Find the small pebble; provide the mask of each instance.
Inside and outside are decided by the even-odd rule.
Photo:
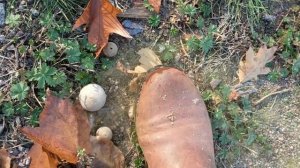
[[[39,15],[39,11],[33,8],[30,10],[33,17],[38,17]]]
[[[4,35],[0,35],[0,43],[4,43],[5,39],[5,36]]]

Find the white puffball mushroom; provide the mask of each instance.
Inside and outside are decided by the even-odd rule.
[[[112,139],[112,132],[110,128],[106,127],[101,127],[97,130],[96,135],[97,140],[105,139],[110,140]]]
[[[105,93],[104,89],[100,86],[96,84],[88,84],[82,88],[79,94],[79,100],[81,105],[85,110],[90,111],[96,111],[102,108],[104,105],[105,104],[107,95]]]
[[[113,57],[117,55],[118,51],[118,47],[115,43],[111,42],[107,42],[109,43],[104,47],[103,52],[106,56],[111,57]]]

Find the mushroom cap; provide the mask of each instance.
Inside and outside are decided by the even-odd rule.
[[[104,139],[111,140],[112,138],[112,132],[110,128],[108,127],[101,127],[97,130],[96,134],[96,138],[99,140]]]
[[[113,57],[117,55],[118,51],[118,47],[115,43],[111,42],[107,42],[109,43],[104,47],[103,52],[106,56],[111,57]]]
[[[88,84],[81,89],[79,96],[79,100],[81,105],[85,110],[90,111],[96,111],[102,108],[104,105],[105,104],[107,95],[106,96],[105,92],[102,87],[96,84]]]

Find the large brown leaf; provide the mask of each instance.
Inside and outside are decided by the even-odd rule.
[[[121,11],[113,6],[109,1],[110,0],[90,0],[82,15],[80,16],[73,27],[73,29],[75,29],[84,24],[86,24],[88,28],[88,39],[90,43],[97,45],[97,49],[96,54],[97,58],[99,56],[102,50],[106,45],[108,42],[109,35],[112,33],[115,33],[127,38],[132,38],[128,32],[124,29],[116,17]]]
[[[257,79],[258,77],[258,75],[267,74],[270,72],[270,69],[265,66],[268,62],[272,61],[275,57],[274,56],[275,51],[276,53],[277,47],[273,47],[269,49],[267,49],[267,46],[263,45],[265,46],[260,47],[260,48],[257,54],[256,55],[252,47],[250,47],[248,51],[246,53],[246,57],[244,61],[242,60],[241,59],[240,64],[238,72],[239,82],[242,83],[253,79]]]
[[[10,159],[8,152],[4,149],[0,149],[0,168],[10,168],[11,161],[11,157]]]
[[[25,127],[21,129],[24,134],[35,142],[43,146],[43,148],[55,154],[60,158],[66,160],[71,163],[76,163],[77,159],[77,149],[84,148],[89,154],[91,151],[91,146],[89,141],[90,131],[90,127],[87,115],[78,102],[74,106],[70,101],[58,98],[50,94],[48,90],[44,109],[41,114],[39,119],[40,123],[40,127],[33,128],[29,127]]]
[[[30,168],[42,168],[40,167],[47,168],[57,168],[57,166],[59,162],[56,155],[53,154],[44,149],[43,148],[42,146],[36,143],[36,144],[33,145],[29,152],[29,155],[31,158]]]

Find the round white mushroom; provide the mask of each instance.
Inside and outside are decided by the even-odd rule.
[[[99,140],[104,139],[111,140],[112,138],[112,132],[110,128],[106,127],[101,127],[97,130],[96,134],[96,138]]]
[[[115,43],[111,42],[107,42],[109,43],[104,47],[103,52],[106,56],[111,57],[113,57],[117,55],[118,51],[118,47]]]
[[[80,103],[85,110],[90,111],[96,111],[102,108],[104,105],[106,101],[106,97],[107,97],[103,88],[100,86],[96,84],[88,84],[82,88],[79,95],[79,99]]]

